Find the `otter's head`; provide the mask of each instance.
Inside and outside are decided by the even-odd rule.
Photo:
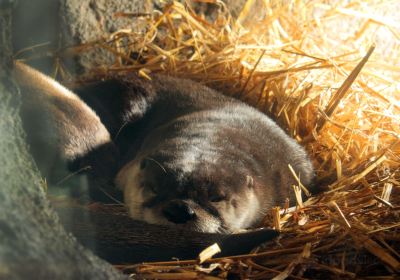
[[[228,232],[249,227],[259,220],[261,216],[260,209],[260,204],[252,177],[247,175],[245,171],[236,173],[228,166],[200,160],[193,162],[186,159],[182,161],[182,157],[177,158],[176,154],[172,156],[151,155],[138,157],[123,167],[117,176],[116,184],[123,189],[125,202],[132,218],[155,224],[173,224],[182,226],[188,229],[205,232]]]

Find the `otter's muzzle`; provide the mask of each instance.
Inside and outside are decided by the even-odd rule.
[[[188,203],[182,200],[176,200],[178,199],[170,201],[167,205],[166,205],[162,211],[163,214],[168,221],[178,224],[183,224],[195,219],[197,218],[196,214],[192,208],[190,207]]]

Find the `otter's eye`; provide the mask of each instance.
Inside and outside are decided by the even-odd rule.
[[[158,192],[156,185],[154,184],[149,184],[147,187],[152,193],[157,194],[157,190]]]
[[[213,202],[220,202],[224,200],[225,200],[226,197],[224,195],[220,194],[218,195],[214,195],[210,197],[210,201]]]
[[[142,183],[141,186],[145,191],[150,192],[154,194],[157,194],[157,190],[158,192],[156,185],[152,183]]]

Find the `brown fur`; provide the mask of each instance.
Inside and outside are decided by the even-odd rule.
[[[94,184],[109,183],[120,169],[116,182],[123,191],[126,204],[133,218],[156,224],[177,224],[189,229],[212,232],[237,230],[255,225],[270,207],[283,204],[287,197],[294,201],[292,185],[296,183],[288,168],[289,163],[306,185],[311,183],[313,176],[313,168],[304,150],[268,117],[246,104],[191,81],[154,74],[152,81],[143,80],[132,74],[111,78],[77,90],[79,97],[48,77],[22,64],[16,63],[15,77],[23,87],[26,112],[31,108],[41,108],[50,118],[41,119],[32,127],[36,130],[48,122],[51,131],[49,141],[51,145],[55,145],[61,156],[70,161],[78,162],[78,168],[88,164],[92,167],[90,174]],[[39,132],[36,138],[43,142],[43,135]]]

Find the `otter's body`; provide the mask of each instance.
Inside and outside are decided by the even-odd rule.
[[[127,75],[88,86],[77,91],[81,97],[99,116],[107,128],[120,155],[115,184],[123,190],[125,203],[133,218],[157,224],[174,224],[195,230],[208,232],[231,231],[250,227],[255,225],[261,220],[268,209],[274,206],[283,204],[288,197],[294,203],[293,185],[297,184],[288,167],[289,163],[302,180],[303,184],[308,185],[313,177],[313,168],[304,150],[268,117],[242,102],[226,96],[192,81],[159,75],[154,75],[150,81],[140,79],[133,75]]]
[[[268,117],[245,104],[192,81],[154,74],[151,81],[142,79],[132,74],[118,76],[83,87],[73,93],[49,78],[22,64],[17,64],[16,69],[19,82],[29,95],[23,95],[25,119],[32,120],[30,109],[42,106],[43,115],[36,124],[27,126],[34,143],[49,142],[49,146],[55,146],[55,153],[68,161],[73,170],[87,170],[92,183],[107,188],[114,183],[122,190],[125,203],[132,218],[155,224],[166,224],[203,232],[229,232],[254,226],[259,222],[270,207],[283,204],[287,197],[294,203],[292,185],[297,184],[287,165],[292,166],[305,185],[311,182],[313,175],[312,166],[304,150]],[[42,131],[37,129],[44,122],[50,122],[50,137],[43,137]],[[39,82],[32,84],[30,80],[31,75]]]

